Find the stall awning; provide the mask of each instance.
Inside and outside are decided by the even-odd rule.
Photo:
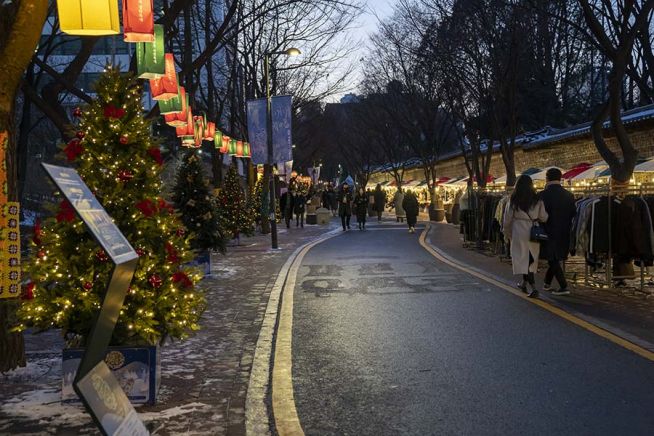
[[[542,170],[539,168],[532,167],[522,172],[520,175],[528,175],[530,176],[537,173],[541,172]]]
[[[414,180],[413,180],[407,183],[403,183],[403,187],[404,186],[408,188],[415,188],[421,186],[423,182],[426,184],[426,181],[416,180],[418,179]]]
[[[592,167],[592,165],[588,163],[583,163],[575,166],[574,167],[563,174],[562,177],[565,180],[573,179],[576,176],[582,173]]]
[[[570,179],[572,182],[590,180],[597,179],[602,172],[608,168],[608,165],[596,165],[591,167],[575,176]]]
[[[554,168],[558,168],[563,174],[564,170],[558,167],[547,167],[541,171],[530,176],[534,181],[545,181],[546,179],[546,174],[548,170]]]
[[[436,180],[436,184],[437,186],[443,184],[444,184],[451,180],[451,178],[447,177],[441,177]],[[425,183],[426,185],[426,182]]]
[[[639,164],[635,166],[634,172],[654,172],[654,159],[651,159]]]

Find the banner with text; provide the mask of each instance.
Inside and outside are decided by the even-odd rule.
[[[292,136],[291,132],[292,102],[292,96],[274,96],[271,100],[273,148],[273,157],[272,162],[286,162],[292,160]],[[266,123],[267,119],[266,114],[266,99],[247,100],[248,132],[248,137],[251,145],[252,157],[252,162],[255,164],[267,163],[267,140]]]
[[[266,99],[247,100],[247,120],[248,134],[251,150],[251,159],[253,164],[263,164],[267,163],[267,157],[266,106]]]

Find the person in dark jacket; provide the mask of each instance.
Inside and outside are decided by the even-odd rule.
[[[384,209],[386,201],[386,194],[381,187],[381,184],[377,184],[377,185],[373,194],[374,198],[374,210],[377,212],[378,222],[381,222],[382,216]]]
[[[567,259],[570,245],[570,232],[572,221],[576,212],[574,196],[561,185],[561,171],[556,168],[551,168],[546,173],[547,187],[541,192],[540,197],[544,204],[549,218],[543,226],[550,239],[541,246],[541,256],[548,261],[549,268],[546,273],[544,283],[544,289],[549,290],[555,277],[561,289],[552,291],[552,295],[566,295],[570,293],[567,286],[567,281],[561,263]]]
[[[343,230],[345,231],[350,229],[350,220],[352,212],[352,204],[353,198],[348,184],[344,183],[339,193],[338,198],[338,212],[342,222]]]
[[[410,233],[415,233],[415,226],[417,222],[417,218],[419,213],[419,206],[418,201],[415,195],[411,190],[407,190],[403,198],[402,203],[402,207],[406,214],[406,218]]]
[[[280,209],[281,213],[284,218],[287,228],[290,228],[290,222],[292,218],[293,210],[293,196],[291,192],[287,190],[287,191],[282,194],[280,198]]]
[[[364,230],[365,228],[366,219],[368,206],[368,195],[365,191],[363,187],[360,187],[354,199],[354,204],[359,230]]]
[[[301,226],[303,229],[306,202],[306,198],[301,193],[297,193],[294,198],[293,206],[296,219],[296,227]]]

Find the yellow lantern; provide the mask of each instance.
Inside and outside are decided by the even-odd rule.
[[[112,35],[120,33],[120,24],[119,19],[118,4],[116,0],[57,0],[58,13],[61,31],[67,34],[85,36],[91,36]]]

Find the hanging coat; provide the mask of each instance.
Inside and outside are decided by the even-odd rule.
[[[394,202],[396,217],[399,218],[405,218],[406,214],[403,208],[402,203],[404,199],[404,195],[401,191],[397,191],[394,197]]]
[[[504,218],[503,226],[505,238],[510,241],[511,252],[513,268],[513,274],[519,275],[537,272],[540,248],[540,243],[530,241],[531,229],[534,221],[538,221],[541,223],[547,222],[548,216],[543,202],[539,200],[535,205],[531,207],[528,213],[522,210],[515,210],[509,202]],[[530,254],[534,262],[530,264]]]

